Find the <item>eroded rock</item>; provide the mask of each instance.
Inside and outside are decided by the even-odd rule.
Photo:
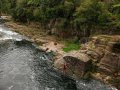
[[[100,55],[96,52],[91,50],[87,51],[86,54],[95,62],[96,62],[100,59]]]
[[[107,74],[114,74],[119,72],[120,70],[120,57],[117,55],[113,53],[108,52],[107,51],[105,55],[101,60],[99,65],[99,69],[102,73],[103,72]]]

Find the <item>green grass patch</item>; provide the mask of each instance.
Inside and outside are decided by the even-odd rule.
[[[80,44],[71,42],[66,41],[65,43],[65,47],[63,49],[64,52],[69,52],[73,50],[79,50],[80,48]]]

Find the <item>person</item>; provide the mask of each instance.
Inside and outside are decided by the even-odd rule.
[[[66,74],[67,66],[66,62],[65,64],[64,62],[63,69],[63,73]]]

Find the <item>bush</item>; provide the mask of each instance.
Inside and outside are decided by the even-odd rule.
[[[12,15],[15,20],[15,21],[26,22],[27,22],[27,18],[25,17],[27,17],[26,10],[25,9],[21,7],[18,7],[14,10],[13,11]]]
[[[111,21],[112,15],[112,13],[110,13],[106,11],[107,12],[105,12],[100,15],[99,15],[98,19],[99,23],[99,25],[104,26],[108,26]]]
[[[41,21],[42,17],[42,12],[40,8],[36,8],[33,12],[33,14],[35,21]]]

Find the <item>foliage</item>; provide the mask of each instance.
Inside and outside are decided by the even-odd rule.
[[[0,15],[3,11],[3,13],[9,13],[10,4],[8,0],[0,0]]]
[[[80,49],[80,45],[76,43],[71,42],[67,42],[66,40],[65,45],[65,47],[63,49],[64,52],[69,52],[73,50],[79,50]]]
[[[75,14],[73,15],[75,16],[74,23],[77,29],[83,30],[83,28],[84,28],[86,33],[87,30],[87,34],[89,37],[90,33],[90,29],[92,29],[94,25],[95,26],[98,22],[98,18],[102,11],[101,10],[102,7],[101,6],[97,0],[84,0],[81,4],[76,10]],[[87,28],[85,28],[83,27],[85,27]]]
[[[108,3],[104,2],[100,0],[99,1],[97,0],[0,0],[0,11],[3,13],[11,13],[12,17],[17,21],[26,22],[33,21],[37,21],[41,23],[46,27],[48,27],[52,20],[52,27],[54,27],[58,29],[58,30],[63,29],[67,30],[72,29],[72,32],[70,33],[76,33],[76,35],[82,32],[84,32],[84,36],[90,36],[91,34],[91,30],[93,30],[99,27],[99,29],[104,29],[102,28],[111,29],[109,30],[113,29],[120,28],[120,3],[119,5],[120,1],[118,0],[114,0]],[[58,25],[58,27],[55,26],[56,22]]]

